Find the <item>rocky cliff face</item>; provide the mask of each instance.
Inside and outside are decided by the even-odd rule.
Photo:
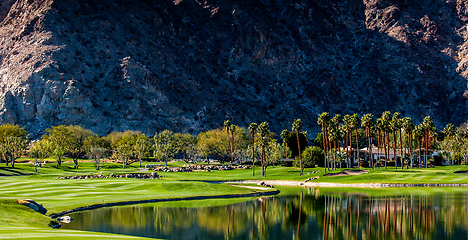
[[[176,0],[172,1],[124,0],[6,0],[0,6],[0,94],[0,122],[21,124],[36,134],[48,126],[60,124],[79,124],[103,135],[113,130],[135,129],[150,134],[168,128],[175,131],[196,132],[220,126],[225,119],[231,119],[234,124],[246,126],[253,121],[269,121],[275,131],[290,127],[295,118],[303,119],[306,129],[313,132],[318,130],[317,117],[323,111],[342,114],[371,112],[378,116],[384,110],[397,111],[418,121],[427,115],[432,115],[439,127],[449,122],[460,123],[467,119],[466,82],[468,75],[468,5],[466,1],[400,0],[283,0]]]

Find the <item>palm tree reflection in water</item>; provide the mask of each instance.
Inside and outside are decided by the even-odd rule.
[[[167,239],[332,239],[468,239],[468,211],[465,205],[468,199],[468,193],[450,193],[426,195],[384,196],[372,197],[358,193],[340,193],[329,190],[303,188],[292,194],[252,200],[225,206],[192,208],[188,207],[172,207],[138,206],[107,208],[72,214],[75,221],[63,227],[74,229],[109,232]]]

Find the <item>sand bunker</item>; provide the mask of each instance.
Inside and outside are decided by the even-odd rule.
[[[354,175],[360,175],[366,173],[368,173],[368,170],[344,170],[344,171],[337,173],[330,173],[322,175],[325,177],[345,176]]]

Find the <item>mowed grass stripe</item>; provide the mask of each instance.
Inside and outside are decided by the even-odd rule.
[[[86,238],[97,239],[148,239],[146,238],[138,237],[122,235],[102,233],[81,231],[67,230],[51,230],[31,229],[21,228],[13,229],[9,228],[7,229],[0,229],[0,239],[82,239]]]
[[[256,192],[255,190],[248,190],[222,184],[211,184],[203,182],[190,182],[168,181],[154,180],[150,181],[134,179],[122,179],[115,183],[115,179],[91,179],[73,180],[51,179],[39,179],[33,182],[28,178],[14,177],[15,178],[1,179],[0,184],[4,183],[9,184],[8,180],[18,183],[0,191],[0,197],[8,199],[33,199],[42,204],[49,210],[48,214],[54,213],[99,203],[107,203],[123,201],[143,200],[150,199],[208,195],[231,194],[238,194]]]

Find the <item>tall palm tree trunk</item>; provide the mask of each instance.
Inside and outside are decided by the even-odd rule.
[[[358,133],[357,128],[355,128],[356,140],[356,147],[357,157],[358,165],[358,169],[360,169],[360,161],[359,150]]]
[[[400,146],[399,144],[400,149],[399,147],[400,151],[400,158],[401,164],[402,166],[401,166],[403,170],[403,165],[404,165],[403,162],[404,157],[402,148],[403,144],[401,134],[402,133],[400,128],[399,132]]]
[[[412,170],[414,166],[413,165],[413,158],[412,143],[412,134],[410,131],[409,136],[409,150],[410,154],[409,152],[410,156],[411,166]]]
[[[393,131],[393,138],[392,136],[393,144],[394,155],[395,165],[396,169],[398,169],[397,162],[396,144],[396,131]]]
[[[253,174],[253,178],[255,175],[255,150],[254,139],[254,135],[252,131],[252,164]]]
[[[300,131],[296,130],[297,142],[299,154],[300,160],[300,164],[301,172],[300,174],[302,177],[303,173],[302,158],[301,151],[300,140],[299,136],[299,132]]]
[[[385,142],[386,160],[385,158],[385,169],[387,169],[387,161],[389,158],[389,133],[387,132],[385,132],[386,141]]]
[[[348,137],[349,149],[347,145],[348,159],[348,168],[352,168],[351,156],[352,152],[352,132],[350,131],[347,132]]]
[[[428,166],[427,162],[428,158],[428,139],[429,141],[428,137],[429,139],[428,135],[428,131],[426,130],[425,138],[424,142],[425,140],[425,165],[426,169]]]
[[[381,133],[379,129],[378,132],[378,140],[377,145],[378,155],[377,162],[378,160],[377,164],[377,167],[380,168],[380,160],[381,144]]]
[[[421,139],[418,139],[419,151],[418,150],[419,156],[419,164],[418,165],[420,169],[422,164],[421,159],[421,147],[422,143],[421,145]]]
[[[324,155],[324,164],[325,174],[327,170],[326,167],[327,158],[326,149],[326,140],[325,133],[326,135],[324,126],[322,123],[322,137],[323,141]]]

